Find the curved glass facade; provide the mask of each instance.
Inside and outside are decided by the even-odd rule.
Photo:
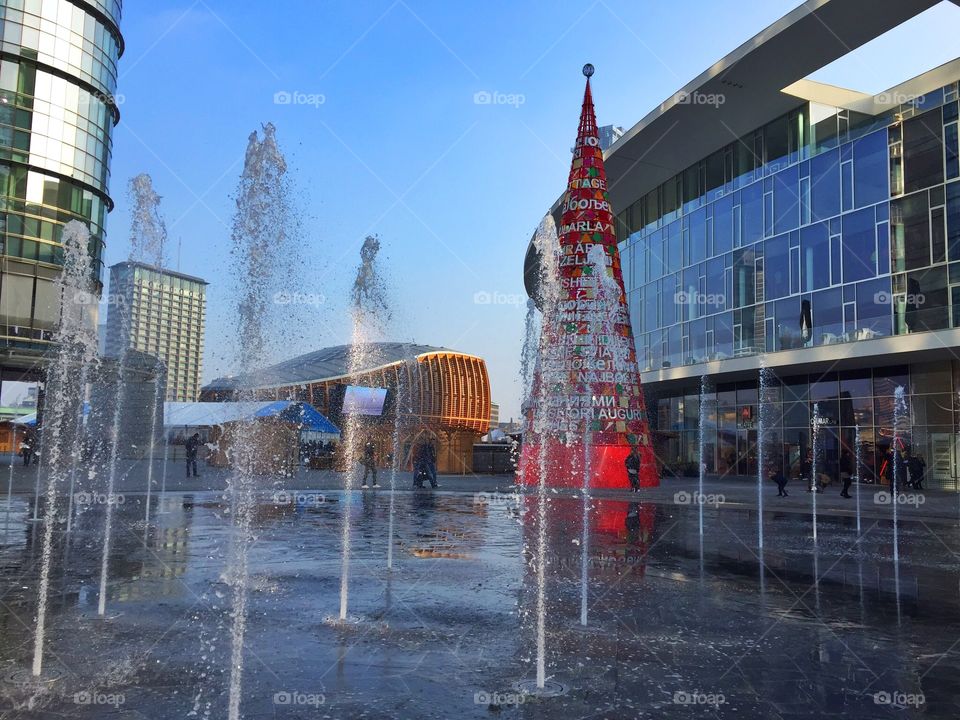
[[[0,10],[0,31],[2,35],[0,50],[32,60],[70,75],[90,84],[107,95],[113,95],[117,81],[117,64],[120,52],[120,44],[109,27],[80,5],[64,0],[6,0]]]
[[[113,127],[118,116],[112,99],[116,88],[117,62],[123,43],[116,26],[121,10],[120,0],[92,0],[88,2],[60,0],[6,0],[0,8],[0,220],[0,252],[7,258],[0,281],[0,343],[31,353],[42,349],[49,340],[59,312],[51,283],[61,263],[60,237],[64,224],[75,219],[86,223],[91,233],[90,251],[98,288],[102,278],[106,215],[112,205],[108,193]]]

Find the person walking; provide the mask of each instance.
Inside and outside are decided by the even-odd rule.
[[[194,433],[186,442],[185,446],[186,456],[186,478],[191,477],[191,468],[194,477],[199,477],[197,469],[197,458],[198,452],[201,442],[199,433]]]
[[[852,476],[853,465],[850,452],[845,450],[841,454],[839,463],[840,477],[842,482],[841,497],[848,498],[853,497],[848,493],[852,482]]]
[[[364,446],[362,463],[364,468],[364,473],[361,486],[363,488],[369,487],[367,483],[368,476],[372,475],[373,487],[379,487],[377,479],[376,454],[376,447],[372,440],[368,440]]]
[[[426,444],[423,442],[418,442],[414,448],[412,460],[413,466],[413,484],[414,488],[422,489],[424,480],[428,477],[426,454]]]
[[[915,455],[911,452],[908,452],[905,462],[910,486],[916,490],[922,490],[925,471],[925,464],[921,457]]]
[[[771,480],[776,483],[778,490],[778,497],[789,497],[785,487],[787,483],[787,478],[782,469],[771,466],[768,471]]]
[[[426,466],[428,477],[431,487],[435,489],[438,487],[437,476],[437,454],[435,446],[431,440],[426,443]]]
[[[628,478],[632,491],[638,492],[640,488],[639,479],[639,472],[641,464],[641,459],[638,447],[637,445],[633,445],[630,452],[625,459],[625,466]]]
[[[819,492],[819,485],[815,476],[814,471],[813,454],[812,450],[809,450],[800,464],[800,476],[807,485],[807,492]]]
[[[22,457],[24,467],[29,466],[33,453],[32,443],[33,444],[32,438],[28,435],[21,442],[19,453]]]

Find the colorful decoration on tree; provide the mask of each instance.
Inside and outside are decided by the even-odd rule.
[[[640,456],[639,485],[658,486],[659,475],[651,442],[621,268],[621,264],[590,85],[593,65],[583,67],[587,78],[576,144],[563,205],[556,262],[545,262],[546,272],[556,271],[555,297],[540,306],[544,313],[539,358],[535,375],[521,465],[522,481],[532,485],[538,480],[541,443],[547,443],[547,484],[554,487],[577,487],[582,485],[585,465],[588,461],[592,487],[630,487],[624,461],[632,446],[637,446]]]

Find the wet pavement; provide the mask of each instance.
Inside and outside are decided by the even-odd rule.
[[[897,528],[900,564],[893,564],[893,528],[887,517],[863,518],[859,539],[854,518],[825,513],[813,541],[809,515],[766,505],[763,556],[758,555],[756,513],[751,508],[704,506],[704,538],[698,534],[700,506],[665,500],[637,502],[603,497],[592,504],[588,546],[588,626],[580,626],[582,549],[580,500],[553,495],[548,509],[547,675],[569,689],[562,698],[538,699],[517,694],[514,683],[534,677],[535,578],[533,498],[493,492],[401,492],[396,495],[395,569],[385,569],[389,496],[384,489],[354,493],[350,613],[356,621],[344,627],[328,621],[339,609],[340,490],[286,491],[268,481],[255,513],[241,711],[245,718],[780,718],[956,718],[960,713],[960,531],[951,523],[906,518]],[[29,522],[32,494],[15,492],[8,522],[0,501],[0,718],[225,718],[229,675],[232,579],[226,565],[230,546],[229,505],[220,491],[168,492],[144,525],[144,495],[131,493],[117,506],[106,619],[96,617],[104,506],[91,496],[81,507],[71,532],[56,533],[44,668],[53,681],[25,686],[32,654],[41,525]]]

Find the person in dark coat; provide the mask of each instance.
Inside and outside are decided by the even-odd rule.
[[[839,465],[840,477],[842,482],[841,497],[848,498],[852,497],[849,493],[849,489],[851,485],[853,476],[853,463],[849,451],[845,450],[841,454]]]
[[[770,479],[775,482],[778,488],[778,497],[788,497],[788,493],[785,489],[787,482],[787,478],[781,469],[771,466],[768,471]]]
[[[800,477],[807,484],[808,492],[820,492],[819,484],[814,476],[814,471],[813,454],[811,449],[800,463]]]
[[[922,484],[925,472],[925,464],[922,459],[911,452],[906,452],[905,464],[908,478],[908,485],[912,488],[918,490],[923,490]]]
[[[634,445],[625,460],[625,466],[629,483],[634,492],[638,492],[640,488],[639,477],[639,473],[641,465],[641,457],[639,451],[638,446]]]
[[[437,475],[437,453],[433,442],[427,442],[425,451],[426,455],[426,467],[430,483],[432,488],[438,488]]]
[[[367,482],[368,475],[372,474],[372,487],[379,487],[377,479],[376,454],[376,447],[372,440],[368,440],[364,446],[362,463],[364,468],[364,473],[361,486],[363,488],[368,487]]]
[[[422,442],[418,442],[414,448],[412,457],[413,471],[413,486],[416,488],[423,488],[423,482],[428,476],[426,453],[426,445]]]
[[[29,466],[33,455],[33,439],[28,434],[21,442],[19,453],[22,457],[24,466]]]
[[[186,456],[186,475],[189,479],[191,475],[191,467],[192,469],[193,477],[198,477],[197,466],[197,458],[198,452],[201,442],[199,433],[194,433],[186,442],[185,446]]]

